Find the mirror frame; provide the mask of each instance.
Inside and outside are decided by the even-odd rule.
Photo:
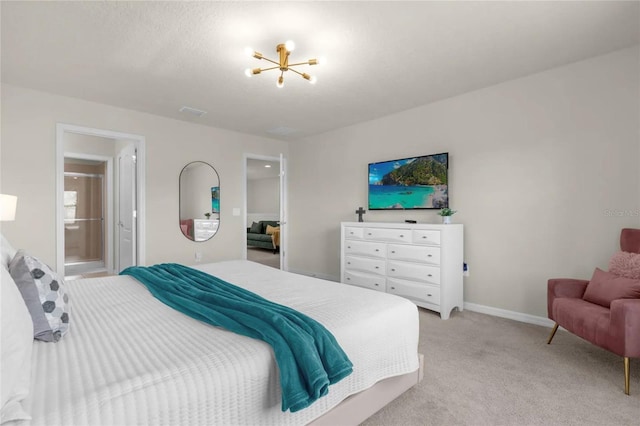
[[[182,192],[182,180],[183,174],[185,170],[196,163],[201,163],[201,164],[209,167],[213,172],[217,178],[217,182],[218,192],[220,192],[220,177],[216,169],[210,164],[204,161],[196,160],[188,163],[183,167],[179,175],[178,186],[179,197],[178,210],[178,223],[181,234],[190,241],[199,243],[208,241],[212,238],[218,233],[220,224],[220,212],[218,212],[218,225],[213,233],[207,238],[198,240],[186,234],[185,233],[182,228],[182,220],[181,216],[183,195]]]

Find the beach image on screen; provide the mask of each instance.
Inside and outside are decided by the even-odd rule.
[[[436,209],[448,207],[448,154],[438,154],[369,164],[369,209]]]
[[[220,213],[220,194],[219,192],[220,190],[218,186],[214,187],[211,187],[212,210],[212,213]]]

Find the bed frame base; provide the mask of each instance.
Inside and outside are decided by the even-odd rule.
[[[334,408],[308,424],[312,426],[358,425],[402,394],[407,390],[420,382],[423,378],[424,374],[423,370],[424,358],[422,354],[418,354],[419,360],[419,367],[416,371],[399,376],[388,378],[380,381],[370,388],[356,394],[350,396]]]

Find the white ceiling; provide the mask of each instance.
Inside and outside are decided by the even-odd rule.
[[[640,2],[525,2],[452,1],[444,2],[13,2],[1,2],[1,54],[3,82],[246,133],[289,141],[369,120],[554,67],[640,43]],[[319,78],[316,86],[289,72],[285,76],[285,88],[276,88],[276,70],[247,79],[243,69],[268,65],[244,54],[247,45],[276,60],[275,45],[293,39],[297,47],[290,57],[293,63],[324,55],[329,63],[308,69]],[[184,105],[209,112],[200,119],[177,111]]]

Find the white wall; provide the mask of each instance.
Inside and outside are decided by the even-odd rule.
[[[2,223],[1,232],[18,248],[24,248],[51,265],[55,265],[55,146],[56,126],[58,122],[145,136],[147,157],[146,178],[146,263],[173,262],[193,264],[195,250],[203,252],[203,262],[241,257],[244,234],[244,212],[239,216],[232,216],[233,207],[242,208],[244,179],[243,173],[244,153],[271,156],[287,153],[288,147],[286,143],[203,126],[133,111],[3,84],[1,97],[0,192],[19,196],[16,221]],[[215,237],[206,242],[191,242],[180,233],[178,211],[178,176],[185,164],[196,160],[206,161],[217,170],[221,180],[221,225]]]
[[[247,181],[247,211],[250,213],[269,213],[279,215],[279,177],[274,177],[272,178],[253,179]]]
[[[66,132],[64,136],[64,153],[76,153],[96,155],[113,158],[115,157],[116,149],[116,140],[102,137]]]
[[[590,278],[595,266],[607,269],[608,259],[617,248],[621,227],[640,227],[640,150],[639,49],[635,47],[544,72],[297,142],[290,147],[290,231],[289,262],[292,270],[339,278],[339,222],[356,220],[355,209],[367,206],[367,163],[441,152],[450,152],[450,206],[459,211],[454,220],[465,225],[465,257],[472,275],[465,279],[465,301],[532,315],[546,316],[546,281],[552,277]],[[367,211],[365,221],[401,221],[412,219],[427,223],[439,221],[433,211]]]

